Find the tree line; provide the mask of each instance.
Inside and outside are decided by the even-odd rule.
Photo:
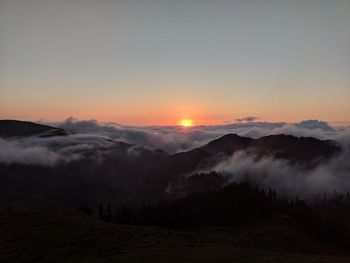
[[[235,227],[246,224],[261,224],[265,223],[272,224],[278,223],[294,225],[315,236],[342,246],[348,246],[350,234],[350,195],[337,195],[331,198],[320,200],[312,205],[298,198],[291,200],[278,197],[276,191],[270,189],[266,190],[246,182],[236,182],[217,189],[204,192],[194,193],[180,199],[135,207],[125,204],[114,208],[109,204],[100,204],[98,208],[98,215],[100,219],[110,222],[119,224],[142,225],[154,225],[175,228],[185,228],[195,226],[220,226]],[[79,209],[92,215],[92,209],[86,204]]]

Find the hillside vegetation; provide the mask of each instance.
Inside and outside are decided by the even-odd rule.
[[[55,210],[42,212],[10,212],[0,215],[0,262],[158,262],[350,262],[349,258],[333,256],[339,254],[334,248],[324,245],[309,238],[287,225],[272,225],[249,226],[239,228],[211,227],[192,228],[182,231],[150,226],[135,226],[111,224],[80,213]]]

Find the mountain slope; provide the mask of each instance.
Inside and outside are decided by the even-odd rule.
[[[337,142],[328,140],[320,140],[309,137],[305,138],[303,137],[299,138],[291,135],[271,135],[257,139],[242,137],[236,134],[227,134],[206,144],[201,147],[192,150],[171,155],[160,165],[158,173],[165,173],[170,177],[176,175],[194,172],[195,170],[210,169],[224,159],[240,151],[244,151],[248,156],[258,159],[269,157],[286,160],[291,164],[297,164],[303,167],[308,168],[318,164],[322,161],[326,161],[341,150]]]
[[[226,155],[231,155],[237,151],[242,150],[244,150],[248,148],[254,140],[254,139],[246,137],[243,137],[236,134],[228,134],[214,140],[203,146],[199,148],[211,155],[216,155],[220,153],[222,153]]]
[[[287,225],[265,225],[237,228],[210,227],[190,229],[186,231],[179,231],[157,227],[122,225],[111,224],[76,212],[64,212],[56,210],[54,211],[28,212],[16,212],[4,214],[0,214],[0,262],[158,262],[297,262],[350,262],[349,258],[339,256],[339,252],[335,249],[306,236],[299,231]]]
[[[64,136],[69,134],[63,129],[35,123],[31,122],[14,120],[0,120],[0,137],[20,137],[31,136],[35,135],[43,137],[58,136]]]
[[[270,135],[253,141],[250,147],[260,157],[264,157],[271,154],[274,158],[281,159],[285,159],[295,163],[298,162],[308,166],[328,159],[335,154],[341,150],[335,141],[327,140],[320,140],[310,137],[303,137],[299,138],[294,136],[288,135]]]

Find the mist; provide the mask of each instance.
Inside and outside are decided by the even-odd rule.
[[[257,160],[254,156],[248,155],[244,151],[237,153],[231,157],[226,159],[220,163],[212,170],[223,174],[228,183],[246,181],[267,188],[271,188],[277,191],[278,195],[288,198],[303,198],[307,200],[313,200],[325,194],[329,197],[342,193],[350,192],[350,133],[340,135],[337,139],[341,146],[341,152],[337,155],[326,162],[323,162],[315,167],[308,169],[295,165],[290,164],[289,161],[267,157]]]

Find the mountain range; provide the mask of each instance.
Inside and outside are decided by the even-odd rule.
[[[217,187],[225,184],[225,178],[218,173],[211,173],[214,167],[238,153],[258,161],[264,158],[270,158],[284,161],[289,165],[295,166],[306,170],[329,160],[340,152],[341,148],[336,141],[328,140],[320,140],[309,137],[296,137],[288,135],[271,135],[256,139],[239,136],[235,134],[227,134],[197,148],[188,151],[171,154],[159,149],[150,149],[106,138],[102,139],[108,146],[98,147],[79,147],[79,142],[71,144],[78,149],[75,154],[81,153],[81,157],[67,162],[60,162],[53,166],[47,166],[14,162],[0,162],[1,181],[0,186],[0,205],[9,204],[20,207],[76,207],[82,202],[89,202],[96,205],[100,202],[116,204],[128,203],[137,205],[175,198],[194,191],[204,191],[211,187]],[[31,138],[55,138],[55,146],[63,138],[76,137],[63,129],[35,123],[12,120],[0,120],[0,136],[3,140],[12,141],[31,140]],[[169,192],[169,186],[177,185]]]

